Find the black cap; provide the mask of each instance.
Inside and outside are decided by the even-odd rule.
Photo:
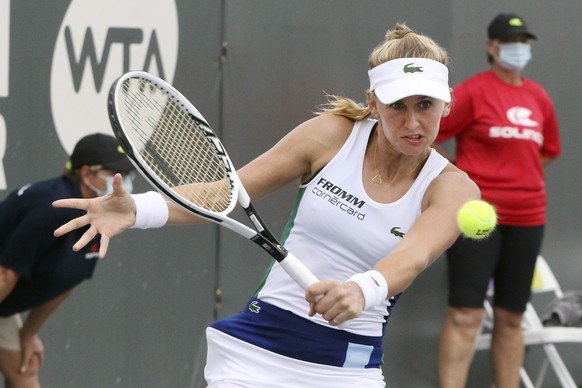
[[[524,35],[532,39],[537,39],[537,37],[529,31],[523,19],[515,14],[500,14],[493,19],[488,28],[488,35],[489,39],[497,39],[502,41],[507,40],[517,35]]]
[[[113,136],[97,133],[83,137],[78,141],[70,157],[70,169],[78,169],[85,165],[100,165],[104,168],[116,172],[129,172],[134,170],[134,166],[127,157],[117,141]]]

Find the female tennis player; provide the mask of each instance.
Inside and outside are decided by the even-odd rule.
[[[297,201],[284,233],[285,247],[295,254],[321,280],[304,291],[277,265],[273,265],[259,291],[239,314],[215,322],[207,330],[208,353],[205,375],[209,387],[385,387],[382,371],[382,339],[386,323],[399,296],[417,276],[444,252],[459,236],[456,220],[456,212],[465,201],[481,197],[478,188],[467,176],[430,147],[436,137],[441,117],[448,114],[451,100],[446,51],[428,37],[416,33],[403,24],[397,24],[371,53],[369,59],[370,86],[365,106],[343,97],[333,96],[316,116],[293,129],[271,149],[239,170],[240,179],[253,200],[261,199],[292,181],[299,181]],[[116,176],[113,195],[90,200],[67,199],[55,202],[54,206],[86,210],[87,214],[71,221],[55,231],[57,236],[90,224],[89,230],[72,248],[78,250],[97,234],[101,234],[103,255],[111,238],[129,227],[148,228],[171,224],[199,223],[203,221],[154,192],[132,196],[123,190],[120,176]],[[343,330],[337,326],[349,319],[351,324]]]

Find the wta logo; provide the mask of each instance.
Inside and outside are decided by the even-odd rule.
[[[116,78],[129,70],[143,70],[159,76],[171,83],[174,78],[177,61],[179,36],[178,20],[175,0],[102,0],[98,2],[89,0],[76,0],[71,2],[61,25],[54,50],[50,82],[50,102],[55,128],[61,142],[67,153],[71,153],[76,142],[85,135],[96,132],[112,134],[107,112],[107,101],[109,89]]]

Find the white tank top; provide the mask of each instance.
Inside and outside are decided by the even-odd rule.
[[[352,132],[338,153],[310,182],[300,186],[296,203],[284,233],[285,247],[301,260],[319,279],[335,279],[344,281],[354,274],[372,269],[377,262],[389,254],[400,241],[421,213],[421,205],[424,194],[431,181],[440,174],[449,161],[433,150],[419,175],[410,188],[401,198],[391,203],[377,203],[366,194],[362,179],[365,150],[376,121],[370,119],[355,123]],[[308,317],[308,306],[304,297],[305,293],[285,272],[279,265],[275,263],[257,295],[260,299],[323,325],[330,326],[321,316]],[[394,300],[387,300],[372,310],[364,311],[360,317],[352,322],[347,330],[360,335],[379,336],[383,334],[383,327]]]

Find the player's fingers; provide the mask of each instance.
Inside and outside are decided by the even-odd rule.
[[[313,291],[312,292],[311,286],[306,292],[305,297],[306,301],[313,305],[317,303],[323,296],[323,294]]]
[[[342,286],[340,281],[334,280],[323,280],[316,283],[309,287],[307,291],[307,300],[312,303],[315,303],[317,311],[320,312],[327,310],[334,302],[337,297],[337,288]]]
[[[102,259],[105,257],[108,249],[110,238],[107,236],[103,234],[102,233],[100,241],[99,258]]]
[[[75,198],[71,198],[69,199],[63,199],[57,200],[52,203],[52,206],[56,208],[71,208],[83,210],[86,210],[88,206],[88,201],[84,199]]]
[[[80,250],[84,247],[97,235],[97,231],[95,227],[90,227],[73,246],[73,250],[75,251],[79,251]]]
[[[315,304],[313,303],[309,303],[310,309],[308,315],[311,317],[315,316],[316,312],[315,308]]]
[[[54,236],[59,237],[76,229],[86,226],[89,222],[89,218],[87,215],[83,215],[83,216],[73,219],[58,228],[54,232]]]
[[[122,180],[122,176],[119,172],[114,175],[113,184],[113,193],[116,195],[122,195],[124,194],[126,190],[123,186]]]
[[[337,282],[333,280],[323,280],[315,283],[308,288],[306,294],[306,300],[311,303],[316,303],[320,301],[326,294]]]
[[[340,329],[344,329],[349,328],[352,322],[352,318],[348,317],[350,316],[346,314],[339,314],[331,321],[328,322],[333,326],[336,326],[340,328]]]

